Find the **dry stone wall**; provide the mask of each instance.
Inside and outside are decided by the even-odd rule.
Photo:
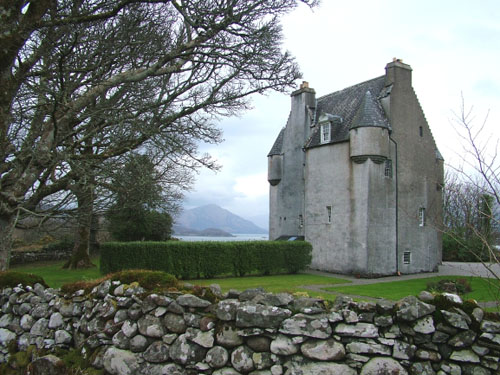
[[[11,265],[24,264],[36,262],[47,261],[66,260],[70,258],[72,254],[72,249],[71,247],[67,249],[60,249],[56,250],[45,248],[38,251],[27,252],[15,251],[12,252],[10,263]]]
[[[461,303],[456,295],[433,296],[425,292],[418,298],[408,297],[398,302],[356,302],[340,296],[331,307],[319,299],[294,297],[288,294],[270,294],[257,289],[229,293],[223,296],[214,284],[205,295],[220,297],[214,302],[188,293],[148,294],[137,284],[126,285],[105,280],[88,295],[81,291],[69,296],[53,289],[46,289],[41,286],[8,288],[1,291],[0,344],[0,361],[7,361],[13,342],[23,351],[30,345],[47,349],[58,347],[81,347],[95,368],[103,368],[110,374],[186,375],[193,374],[233,375],[241,374],[262,375],[315,375],[436,374],[440,375],[499,374],[500,322],[484,319],[484,313],[480,308]],[[442,310],[443,301],[451,307]]]

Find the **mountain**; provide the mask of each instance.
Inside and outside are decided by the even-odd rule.
[[[209,228],[202,230],[198,230],[190,228],[176,224],[173,224],[172,228],[175,235],[186,236],[190,236],[213,237],[236,237],[232,235],[232,234],[222,230],[213,228]]]
[[[233,234],[264,234],[268,232],[264,229],[259,227],[250,221],[242,218],[219,206],[214,204],[211,204],[183,211],[181,215],[175,219],[175,225],[200,231],[210,228],[215,228]]]

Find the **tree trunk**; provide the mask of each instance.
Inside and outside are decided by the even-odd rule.
[[[89,252],[91,226],[93,209],[93,195],[92,188],[87,186],[82,186],[74,190],[74,192],[78,202],[77,217],[77,230],[75,234],[75,243],[71,257],[62,268],[74,269],[95,267],[91,260]]]
[[[15,215],[9,216],[4,216],[0,217],[0,271],[4,271],[9,269],[12,247],[12,236],[15,224]]]
[[[99,252],[100,246],[98,238],[99,224],[99,217],[94,213],[93,212],[91,219],[90,235],[89,244],[89,253],[92,255],[96,254]]]

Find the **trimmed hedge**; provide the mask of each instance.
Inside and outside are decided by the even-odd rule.
[[[168,242],[109,242],[101,245],[101,257],[100,266],[101,272],[106,274],[127,269],[144,269],[164,271],[182,279],[207,278],[232,274],[236,276],[243,276],[249,274],[265,275],[283,273],[296,273],[304,269],[310,263],[312,247],[307,241],[240,241],[216,242],[212,241],[198,242],[166,241]]]

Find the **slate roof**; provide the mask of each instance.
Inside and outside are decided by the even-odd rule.
[[[275,155],[280,155],[282,152],[283,139],[284,137],[285,128],[282,128],[279,134],[270,151],[267,157]]]
[[[349,129],[364,126],[391,127],[377,98],[379,97],[385,86],[385,76],[381,76],[374,79],[367,81],[358,84],[330,94],[317,99],[316,112],[315,119],[319,118],[322,113],[326,113],[342,117],[343,120],[341,124],[333,124],[331,131],[331,141],[328,143],[335,143],[349,140]],[[311,137],[306,145],[309,148],[321,145],[320,138],[319,129],[315,129]]]

